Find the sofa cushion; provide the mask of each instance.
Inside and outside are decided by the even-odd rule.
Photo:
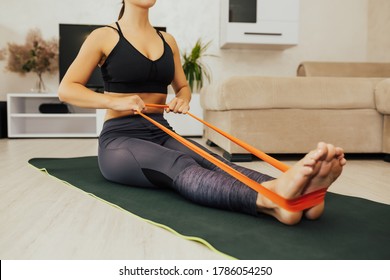
[[[303,76],[312,77],[316,76],[327,77],[390,77],[390,63],[385,63],[353,62],[329,62],[310,61],[306,62],[302,62],[298,67],[297,72],[297,76]]]
[[[337,78],[315,77],[272,77],[250,76],[240,77],[236,76],[204,88],[201,95],[201,104],[204,109],[209,110],[270,109],[284,108],[307,109],[359,109],[363,108],[376,109],[375,100],[375,85],[383,79],[367,78]]]
[[[219,111],[205,111],[205,120],[236,137],[253,146],[267,153],[305,153],[320,141],[324,141],[343,147],[346,153],[376,153],[382,151],[383,141],[381,136],[384,124],[382,115],[374,109],[361,109],[331,110],[321,109],[317,110],[301,109],[267,109],[265,110],[241,110]],[[239,154],[248,152],[216,132],[205,127],[206,138],[231,154]]]

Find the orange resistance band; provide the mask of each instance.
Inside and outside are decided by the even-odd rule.
[[[255,181],[249,178],[213,156],[184,138],[142,113],[137,113],[155,125],[181,143],[200,155],[214,164],[255,191],[263,195],[284,209],[294,212],[302,211],[302,210],[310,208],[317,205],[322,202],[326,194],[327,188],[320,189],[293,199],[287,199],[271,191]],[[204,121],[188,112],[187,114],[213,129],[247,150],[280,170],[284,172],[290,168],[288,166],[249,145],[238,139]],[[146,104],[147,107],[168,108],[168,105],[150,104]]]

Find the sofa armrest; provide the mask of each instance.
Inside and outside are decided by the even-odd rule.
[[[202,90],[201,97],[201,104],[204,109],[209,110],[240,110],[263,109],[287,108],[302,109],[352,109],[369,108],[376,109],[374,94],[376,84],[382,79],[364,78],[339,78],[317,77],[272,77],[250,76],[232,77],[224,81],[210,85]]]
[[[389,114],[390,116],[390,79],[385,79],[378,83],[375,90],[375,96],[376,106],[378,111],[383,114]]]
[[[213,83],[203,87],[201,90],[200,95],[200,100],[201,106],[203,109],[210,110],[219,110],[221,111],[228,110],[228,108],[224,101],[224,90],[225,86],[224,82],[219,82],[221,83]]]

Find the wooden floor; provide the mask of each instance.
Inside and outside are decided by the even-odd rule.
[[[35,157],[72,157],[96,155],[97,147],[97,139],[0,139],[0,259],[159,259],[223,259],[223,256],[198,243],[182,239],[170,232],[150,224],[124,211],[119,210],[88,195],[77,189],[68,187],[57,180],[38,171],[27,163],[28,159]],[[338,193],[366,198],[384,203],[390,204],[390,164],[377,159],[350,159],[341,177],[332,186],[330,191]],[[257,161],[242,165],[276,176],[278,172],[264,163]],[[288,164],[295,162],[290,160]]]

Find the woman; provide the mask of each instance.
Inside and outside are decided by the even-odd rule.
[[[185,113],[189,110],[191,94],[181,65],[179,49],[174,39],[170,34],[155,30],[149,22],[149,9],[154,6],[156,0],[124,0],[123,5],[118,22],[98,29],[92,32],[83,45],[77,57],[68,70],[59,87],[59,96],[62,101],[82,107],[107,109],[104,126],[99,139],[99,165],[102,173],[106,179],[131,186],[146,187],[171,187],[190,200],[199,204],[256,215],[263,213],[273,216],[281,222],[290,225],[298,223],[304,214],[309,219],[317,219],[323,213],[324,203],[320,204],[304,211],[291,212],[281,208],[193,152],[169,136],[136,113],[143,112],[165,126],[172,129],[163,117],[163,109],[153,108],[146,108],[145,103],[166,104],[167,86],[171,84],[176,94],[175,98],[168,103],[168,112]],[[275,179],[267,175],[226,162],[234,168],[276,193],[288,199],[296,198],[321,188],[329,187],[340,174],[346,162],[342,149],[329,144],[319,143],[317,148],[309,153],[293,167],[279,178]],[[96,93],[84,87],[96,65],[100,65],[105,85],[105,94]]]

